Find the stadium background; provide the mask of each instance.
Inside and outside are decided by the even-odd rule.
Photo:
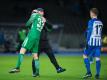
[[[104,23],[103,34],[107,35],[107,29],[106,24],[107,26],[107,20],[106,16],[107,12],[106,7],[107,1],[101,0],[64,0],[34,0],[15,0],[2,0],[0,3],[0,37],[1,35],[3,39],[3,35],[5,41],[2,39],[0,39],[1,43],[0,47],[0,51],[3,51],[4,47],[3,49],[2,41],[3,42],[6,42],[6,40],[8,45],[9,43],[10,51],[15,51],[17,35],[19,28],[24,27],[23,25],[25,24],[30,15],[32,10],[38,7],[41,7],[45,9],[46,13],[46,18],[52,23],[55,28],[49,35],[50,41],[50,42],[55,50],[60,49],[81,49],[84,47],[85,43],[84,33],[87,26],[87,22],[89,18],[89,12],[88,14],[89,9],[93,7],[97,7],[99,9],[100,13],[100,18],[103,22]]]
[[[71,80],[71,78],[74,80],[80,80],[80,78],[78,77],[76,75],[81,77],[83,75],[83,71],[85,74],[85,71],[81,70],[84,69],[83,66],[79,65],[83,64],[82,61],[81,53],[83,53],[83,50],[85,46],[85,40],[84,33],[86,29],[87,25],[87,21],[89,20],[89,9],[93,7],[97,7],[99,9],[100,13],[99,17],[102,21],[104,25],[103,30],[103,46],[106,47],[107,45],[107,26],[106,28],[107,22],[107,0],[3,0],[1,1],[0,2],[0,64],[1,66],[0,71],[0,75],[3,77],[0,77],[0,80],[7,80],[5,79],[14,80],[25,80],[33,79],[28,75],[31,73],[31,69],[28,70],[26,67],[25,71],[27,71],[23,73],[23,72],[17,76],[18,75],[13,76],[12,74],[11,76],[6,72],[15,64],[16,58],[16,56],[12,56],[17,53],[15,53],[17,45],[17,34],[20,29],[21,28],[25,27],[24,25],[28,19],[30,15],[32,10],[36,8],[41,7],[45,9],[46,15],[45,15],[48,20],[53,24],[54,30],[51,32],[50,32],[48,36],[50,40],[50,42],[54,51],[54,52],[62,54],[70,54],[71,56],[64,57],[63,55],[57,57],[58,61],[65,67],[68,68],[68,72],[67,72],[64,74],[60,75],[56,75],[53,71],[54,71],[54,69],[50,67],[49,68],[50,72],[48,73],[42,66],[42,69],[44,72],[41,73],[46,77],[44,78],[43,76],[40,80],[51,79],[55,80],[59,80],[61,79],[57,78],[58,76],[63,80]],[[106,75],[105,75],[107,71],[106,66],[107,68],[107,62],[103,62],[102,78],[104,78],[101,80],[105,80],[107,79]],[[47,67],[48,67],[43,61],[48,62],[47,57],[42,56],[41,65]],[[30,64],[31,59],[27,56],[25,58]],[[103,58],[103,61],[107,61],[106,60],[105,52],[102,58]],[[29,66],[31,66],[26,63],[28,62],[25,62],[24,67]],[[79,66],[81,67],[81,69],[77,69],[76,66]],[[70,64],[67,63],[72,63],[72,65],[70,69]],[[74,56],[75,54],[76,52],[78,56]],[[46,75],[49,74],[48,78],[47,79]],[[10,53],[13,53],[11,57],[11,55]],[[48,65],[52,66],[50,63]],[[7,78],[5,77],[2,76],[7,76]],[[79,72],[75,73],[75,71]],[[81,75],[79,74],[80,71]],[[9,62],[6,61],[9,60]],[[30,73],[27,72],[30,71]],[[54,73],[49,73],[51,72],[52,72]],[[73,72],[74,72],[73,75],[72,72]],[[77,79],[75,79],[76,77],[77,77]],[[10,54],[5,54],[8,53]],[[94,71],[94,66],[93,69]]]

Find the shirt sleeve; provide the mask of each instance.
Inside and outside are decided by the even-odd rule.
[[[85,32],[84,33],[85,37],[87,37],[89,29],[90,23],[90,21],[88,21],[87,27]]]
[[[91,19],[88,23],[88,27],[87,32],[91,32],[93,25],[93,21]]]
[[[26,24],[26,27],[32,26],[31,25],[36,17],[38,15],[35,13],[33,13],[30,17]]]
[[[93,20],[91,20],[88,22],[87,35],[88,41],[90,37],[93,29]]]

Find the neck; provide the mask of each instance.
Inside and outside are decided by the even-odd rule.
[[[93,19],[96,18],[97,20],[97,16],[93,16],[92,20]]]

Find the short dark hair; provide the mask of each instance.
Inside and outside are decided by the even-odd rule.
[[[90,11],[96,15],[98,16],[99,12],[97,8],[91,8]]]
[[[42,8],[38,8],[35,10],[40,11],[44,11],[44,9]]]

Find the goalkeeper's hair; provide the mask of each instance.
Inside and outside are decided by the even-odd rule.
[[[95,14],[97,17],[99,14],[99,12],[97,8],[91,8],[90,11],[91,12]]]

